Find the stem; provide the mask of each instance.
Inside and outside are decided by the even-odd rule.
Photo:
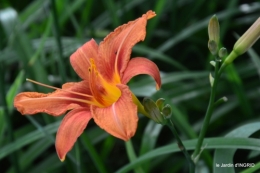
[[[149,114],[145,111],[143,106],[135,95],[132,93],[132,98],[135,104],[137,105],[138,111],[139,112],[141,113],[149,118],[151,118]]]
[[[228,99],[225,97],[223,97],[221,98],[214,103],[214,107],[216,107],[221,104],[227,101]]]
[[[219,70],[218,73],[219,77],[221,75],[226,66],[233,62],[233,60],[237,58],[238,54],[233,50],[224,61]]]
[[[167,122],[167,125],[171,130],[175,137],[177,141],[178,146],[183,153],[187,160],[189,165],[189,172],[191,173],[195,173],[195,165],[189,154],[186,149],[181,140],[179,137],[179,136],[175,128],[173,123],[172,122],[170,118]]]
[[[203,125],[201,131],[199,135],[198,141],[194,152],[192,156],[193,161],[194,161],[196,164],[198,160],[201,152],[201,148],[203,143],[204,138],[208,128],[212,114],[215,106],[214,105],[215,101],[216,91],[218,83],[221,73],[218,73],[219,65],[218,57],[216,57],[215,73],[215,77],[213,85],[211,88],[211,91],[210,98],[208,106],[204,120]],[[222,73],[222,70],[221,71]]]

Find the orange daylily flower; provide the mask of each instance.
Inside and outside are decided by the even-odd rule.
[[[69,110],[70,111],[63,119],[57,132],[55,145],[57,153],[62,162],[68,152],[73,146],[77,139],[85,129],[90,119],[93,118],[96,124],[112,135],[126,141],[130,139],[136,132],[138,119],[137,112],[137,105],[140,104],[127,85],[128,81],[133,77],[140,74],[147,74],[153,77],[156,82],[156,88],[159,89],[161,85],[161,80],[158,67],[151,61],[145,58],[139,57],[130,59],[131,50],[134,45],[145,38],[146,32],[146,24],[148,20],[156,15],[153,11],[149,11],[141,17],[117,28],[111,33],[98,45],[93,39],[87,42],[75,52],[71,55],[70,60],[72,66],[77,74],[81,77],[82,81],[78,82],[65,83],[61,89],[56,87],[46,86],[57,90],[48,94],[33,92],[24,92],[17,95],[14,101],[14,106],[23,114],[33,114],[42,112],[57,116],[62,114]],[[47,85],[37,83],[44,86]]]

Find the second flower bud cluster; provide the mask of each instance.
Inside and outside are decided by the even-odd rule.
[[[171,106],[168,104],[165,105],[165,99],[162,98],[158,99],[155,103],[152,99],[148,98],[144,98],[143,101],[143,105],[146,112],[148,113],[149,117],[150,118],[155,121],[155,122],[163,125],[167,124],[168,120],[171,118],[172,112]]]

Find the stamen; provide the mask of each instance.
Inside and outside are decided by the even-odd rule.
[[[37,84],[38,85],[42,86],[53,89],[60,90],[61,88],[54,87],[49,85],[44,84],[30,79],[26,78],[26,81]]]
[[[105,105],[103,98],[102,98],[100,93],[96,87],[97,87],[96,85],[98,78],[97,80],[98,76],[98,71],[97,73],[95,64],[94,59],[91,58],[90,61],[91,65],[90,63],[89,72],[90,88],[91,92],[93,95],[93,96],[98,103],[102,105]]]
[[[52,99],[56,99],[63,100],[73,101],[85,103],[91,105],[93,105],[94,103],[90,101],[81,99],[66,97],[52,97]],[[98,106],[100,105],[96,105],[96,104],[94,105]]]
[[[30,79],[26,78],[26,81],[37,84],[38,85],[49,88],[57,90],[61,90],[66,92],[78,95],[87,97],[92,98],[94,97],[90,95],[89,95],[76,92],[72,91],[70,91],[59,88],[44,84]]]

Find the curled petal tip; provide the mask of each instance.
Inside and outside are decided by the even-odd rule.
[[[161,86],[160,84],[160,87],[157,83],[156,86],[156,90],[160,90]]]
[[[64,162],[65,161],[65,157],[61,158],[59,158],[61,162]]]
[[[154,78],[154,79],[156,83],[156,89],[159,90],[161,86],[161,79],[159,70],[156,64],[150,60],[145,58],[139,57],[135,57],[137,58],[132,58],[129,62],[127,67],[122,78],[122,83],[125,84],[133,77],[140,74],[145,74],[149,75]]]
[[[156,16],[156,13],[154,11],[150,10],[145,14],[147,17],[147,19],[150,19]]]

